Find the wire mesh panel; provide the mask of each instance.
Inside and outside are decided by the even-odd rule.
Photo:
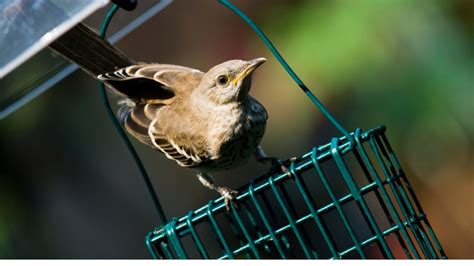
[[[149,233],[146,239],[147,246],[154,257],[170,259],[199,258],[209,259],[264,258],[440,258],[446,257],[385,135],[385,126],[362,133],[359,128],[351,134],[355,140],[354,146],[345,137],[332,139],[330,143],[313,149],[292,163],[290,169],[291,177],[284,173],[260,178],[241,189],[238,198],[239,207],[226,212],[222,197]]]

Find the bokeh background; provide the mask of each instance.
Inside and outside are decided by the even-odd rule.
[[[348,129],[368,129],[384,123],[388,129],[387,134],[405,169],[436,233],[450,258],[474,258],[474,0],[380,1],[276,0],[240,1],[234,1],[261,26],[302,79]],[[134,162],[106,115],[98,94],[97,82],[79,70],[27,105],[0,122],[0,258],[150,258],[143,241],[145,234],[160,222]],[[211,0],[191,1],[177,0],[170,6],[118,43],[118,47],[132,58],[142,61],[179,64],[206,70],[217,63],[234,58],[248,59],[263,56],[270,59],[254,76],[252,94],[266,106],[270,116],[268,127],[263,143],[267,153],[285,158],[301,155],[312,147],[328,142],[332,136],[340,135],[324,118],[297,87],[250,28],[224,7]],[[180,168],[160,154],[133,141],[148,170],[168,217],[180,216],[217,196],[199,184],[192,171]],[[252,162],[244,167],[217,175],[217,183],[238,187],[265,172],[266,168]],[[128,14],[121,10],[112,23],[111,32],[129,19]],[[105,12],[100,10],[86,21],[97,29]],[[15,89],[13,81],[0,90]]]

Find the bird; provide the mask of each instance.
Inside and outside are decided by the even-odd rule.
[[[232,204],[237,207],[235,201],[238,191],[225,186],[217,186],[213,176],[215,172],[231,169],[244,164],[254,155],[257,161],[264,163],[271,161],[273,170],[277,166],[288,172],[279,158],[267,156],[260,144],[265,132],[268,116],[267,111],[261,103],[249,94],[252,82],[252,75],[257,68],[267,61],[264,57],[250,60],[233,59],[214,66],[206,72],[183,66],[153,63],[139,63],[111,72],[98,75],[97,78],[116,90],[124,98],[118,102],[117,117],[126,131],[140,142],[162,153],[182,167],[196,169],[198,178],[204,186],[217,192],[223,197],[228,212]]]

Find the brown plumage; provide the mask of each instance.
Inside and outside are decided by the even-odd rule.
[[[235,167],[244,163],[256,152],[265,131],[267,112],[259,102],[248,94],[251,86],[251,77],[254,70],[267,59],[259,58],[250,61],[234,60],[225,62],[212,68],[206,73],[190,68],[175,65],[157,64],[147,64],[135,65],[98,76],[98,78],[105,81],[113,87],[116,83],[121,82],[118,91],[126,97],[118,111],[118,115],[125,129],[139,141],[163,153],[183,167],[199,169],[198,177],[204,185],[219,192],[225,199],[227,206],[237,193],[229,188],[215,186],[210,173]]]

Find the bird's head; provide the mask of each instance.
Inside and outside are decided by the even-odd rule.
[[[247,96],[250,90],[252,73],[262,64],[268,60],[264,58],[258,58],[247,61],[239,60],[230,60],[215,66],[208,71],[204,76],[198,89],[211,100],[216,103],[221,104],[240,101],[244,100]]]

